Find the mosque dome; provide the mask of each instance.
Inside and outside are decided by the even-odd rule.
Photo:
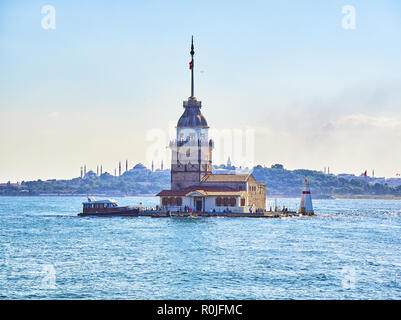
[[[145,170],[147,169],[143,164],[140,163],[136,164],[133,168],[133,170]]]

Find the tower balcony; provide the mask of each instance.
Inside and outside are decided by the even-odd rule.
[[[170,148],[185,147],[205,147],[214,148],[214,142],[211,138],[210,140],[204,139],[191,139],[179,140],[175,139],[170,141],[169,146]]]
[[[201,103],[202,105],[201,101],[197,101],[195,97],[194,99],[189,98],[187,101],[183,101],[183,107],[185,108],[190,107],[194,107],[201,108]]]

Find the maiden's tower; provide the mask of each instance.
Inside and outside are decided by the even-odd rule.
[[[209,125],[201,112],[202,103],[195,98],[194,91],[194,46],[192,37],[191,50],[191,60],[189,64],[191,75],[191,96],[183,103],[184,111],[177,124],[175,140],[169,142],[172,154],[171,161],[171,189],[161,191],[158,195],[160,199],[160,206],[172,211],[181,211],[188,210],[198,212],[208,212],[212,211],[221,212],[246,213],[260,211],[264,211],[266,199],[265,184],[256,182],[252,174],[212,174],[212,154],[214,143],[208,136]]]

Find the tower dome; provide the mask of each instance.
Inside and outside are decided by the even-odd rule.
[[[177,127],[198,127],[207,128],[208,126],[207,122],[205,118],[202,114],[200,110],[201,106],[201,102],[196,100],[195,98],[189,98],[189,100],[188,101],[184,101],[184,106],[185,110],[181,117],[179,119],[177,125]]]

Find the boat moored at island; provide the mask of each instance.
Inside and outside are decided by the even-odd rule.
[[[139,208],[127,206],[122,207],[117,204],[116,200],[112,199],[98,200],[96,198],[92,198],[88,197],[88,201],[82,203],[83,207],[82,213],[79,213],[78,216],[101,216],[105,217],[118,216],[125,216],[134,217],[138,216]]]

